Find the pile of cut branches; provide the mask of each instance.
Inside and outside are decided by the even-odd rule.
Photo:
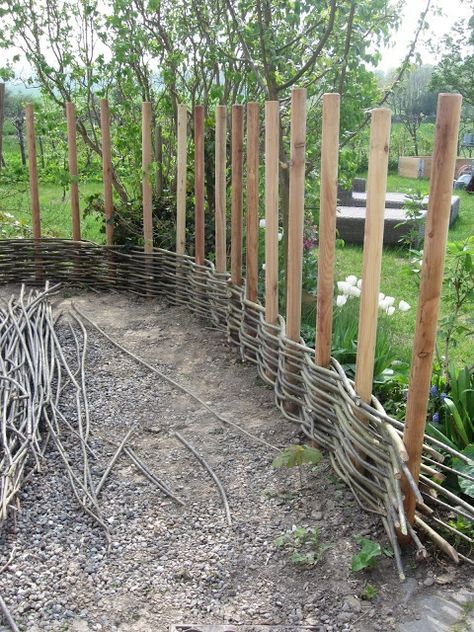
[[[0,488],[0,527],[5,522],[9,514],[18,509],[18,496],[22,486],[35,472],[40,471],[45,461],[45,455],[48,444],[54,444],[62,460],[74,494],[85,511],[108,532],[97,501],[97,486],[93,485],[89,463],[93,451],[89,443],[90,426],[89,411],[85,386],[85,359],[87,340],[86,330],[77,319],[78,331],[68,322],[75,348],[75,362],[68,359],[59,338],[49,299],[57,290],[58,286],[48,287],[43,290],[26,292],[23,286],[17,299],[13,296],[0,307]],[[75,442],[75,452],[78,456],[72,466],[67,444],[72,438]],[[69,402],[66,416],[62,403],[66,397]]]

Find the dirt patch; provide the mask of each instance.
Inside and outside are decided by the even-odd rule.
[[[409,579],[401,585],[392,560],[384,555],[371,573],[354,574],[351,570],[351,557],[358,549],[354,535],[364,535],[388,546],[378,519],[362,512],[349,491],[334,476],[327,457],[315,468],[305,470],[303,491],[296,472],[271,468],[275,452],[221,423],[197,403],[120,352],[96,332],[89,330],[87,365],[94,451],[98,457],[93,474],[99,479],[115,449],[106,440],[119,441],[134,423],[140,424],[130,443],[138,455],[185,503],[183,508],[165,497],[142,476],[123,454],[102,492],[101,502],[113,539],[109,552],[102,532],[76,506],[58,456],[51,450],[45,468],[25,486],[17,519],[3,534],[0,568],[15,548],[13,561],[0,577],[0,591],[22,631],[165,631],[177,623],[265,626],[269,630],[394,630],[399,622],[418,617],[417,597],[434,591],[437,577],[448,574],[450,580],[441,589],[446,596],[464,586],[473,588],[472,574],[465,566],[461,576],[442,559],[418,564],[408,556],[405,561]],[[241,364],[235,349],[228,346],[224,336],[186,311],[155,300],[145,301],[114,294],[79,294],[73,298],[69,293],[57,299],[57,310],[74,302],[113,337],[173,379],[190,388],[221,414],[272,444],[282,447],[302,440],[298,428],[283,418],[274,406],[272,390],[262,385],[253,366]],[[309,567],[293,562],[288,551],[274,543],[278,537],[299,527],[319,530],[318,543],[328,547],[318,564]],[[228,527],[218,491],[204,468],[171,434],[177,429],[210,464],[226,488],[234,526]],[[372,600],[363,600],[369,583],[375,588]]]

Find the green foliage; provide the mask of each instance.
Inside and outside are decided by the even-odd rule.
[[[360,551],[352,557],[352,561],[351,565],[352,571],[356,572],[373,568],[377,563],[378,559],[382,554],[382,550],[380,544],[363,537],[356,538]]]
[[[332,545],[320,542],[320,533],[318,528],[300,527],[293,527],[293,529],[274,539],[274,545],[290,553],[290,559],[296,564],[304,566],[314,566],[323,559],[324,555]]]
[[[307,464],[317,465],[320,461],[322,457],[320,451],[310,446],[297,444],[299,445],[291,445],[284,449],[272,462],[272,466],[276,468],[286,467],[291,468]]]
[[[423,210],[423,204],[424,195],[419,188],[407,192],[404,208],[406,219],[401,223],[396,226],[396,228],[401,227],[405,229],[403,237],[399,241],[401,245],[409,248],[418,248],[423,240],[424,215]]]
[[[378,589],[372,584],[368,582],[369,583],[366,583],[361,593],[361,599],[368,601],[372,601],[373,600],[377,597],[378,593]]]
[[[453,91],[461,93],[465,103],[474,106],[474,88],[472,80],[474,73],[474,21],[472,17],[465,20],[459,20],[442,39],[443,58],[435,69],[431,83],[432,89],[440,91]]]
[[[474,443],[471,443],[464,448],[462,454],[469,459],[469,462],[467,463],[458,458],[453,459],[452,465],[458,472],[474,477]],[[474,482],[460,476],[458,479],[459,486],[462,492],[471,498],[474,498]]]
[[[474,521],[468,519],[462,516],[457,516],[456,519],[449,520],[448,524],[459,531],[463,534],[473,539],[474,539]],[[457,539],[459,543],[462,539],[458,536]]]
[[[17,220],[11,213],[0,211],[0,238],[26,237],[30,237],[32,233],[31,227],[23,219]]]
[[[433,383],[431,388],[429,409],[431,415],[431,419],[427,426],[427,433],[445,442],[453,448],[462,451],[474,442],[474,367],[466,366],[459,370],[452,364],[448,370],[447,378],[441,374],[440,367],[434,372]]]
[[[471,336],[474,332],[474,312],[472,308],[474,304],[474,233],[464,240],[460,241],[448,242],[444,278],[444,299],[447,303],[448,311],[440,318],[438,335],[442,342],[444,355],[444,366],[445,372],[449,366],[451,348],[457,345],[460,337]],[[472,307],[464,313],[464,306]]]
[[[333,320],[332,354],[341,364],[349,376],[354,377],[355,371],[359,315],[359,301],[349,300],[343,307],[335,309]],[[384,383],[393,373],[387,371],[397,358],[397,350],[393,345],[389,317],[381,314],[378,321],[374,369],[374,382],[379,383]]]
[[[432,66],[422,65],[413,65],[402,79],[395,87],[389,98],[389,102],[396,120],[400,121],[409,136],[413,148],[407,154],[423,155],[420,134],[423,124],[427,117],[434,119],[436,107],[436,94],[428,89],[433,71]],[[388,83],[392,83],[393,79],[389,76]]]

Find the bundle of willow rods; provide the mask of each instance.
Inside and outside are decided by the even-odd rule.
[[[12,297],[0,307],[0,482],[0,528],[19,505],[18,496],[22,486],[36,472],[41,471],[48,444],[53,443],[62,460],[74,494],[82,508],[109,534],[97,501],[97,492],[92,482],[89,459],[93,452],[89,444],[90,424],[85,382],[84,367],[87,339],[86,332],[81,323],[82,341],[69,322],[68,326],[74,341],[77,367],[72,369],[58,338],[49,298],[59,288],[46,286],[45,290],[26,293],[23,285],[18,298]],[[64,414],[63,401],[68,396],[73,402],[73,413]],[[79,454],[75,468],[70,464],[70,449]]]

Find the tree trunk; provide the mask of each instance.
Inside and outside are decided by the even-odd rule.
[[[17,131],[20,149],[21,158],[22,166],[25,167],[26,165],[26,155],[24,138],[23,129],[23,122],[21,122],[17,127]]]

